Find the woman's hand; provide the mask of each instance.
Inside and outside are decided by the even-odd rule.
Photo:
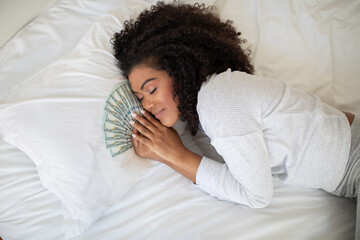
[[[139,142],[137,139],[133,138],[132,137],[132,142],[134,149],[135,153],[139,156],[144,158],[148,158],[153,160],[157,160],[163,162],[163,159],[162,159],[156,154],[152,151],[145,145],[144,144]],[[138,136],[142,136],[140,132],[135,128],[134,127],[132,134]]]
[[[144,117],[137,115],[132,117],[137,121],[133,121],[129,122],[134,126],[133,135],[133,145],[136,153],[140,156],[162,161],[174,162],[179,159],[183,156],[184,152],[188,151],[183,144],[178,134],[175,129],[167,127],[163,125],[149,113],[144,111],[143,115]]]
[[[189,179],[196,183],[196,173],[202,158],[201,156],[194,153],[187,149],[183,144],[177,132],[173,128],[169,128],[163,125],[147,112],[143,112],[143,117],[137,115],[133,116],[136,121],[129,122],[134,126],[133,135],[133,145],[137,154],[141,156],[160,161],[168,165]]]

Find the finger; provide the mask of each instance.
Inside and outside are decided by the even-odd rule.
[[[136,133],[133,132],[133,134],[137,135],[141,135],[140,134],[147,138],[152,139],[153,133],[148,129],[142,125],[137,122],[136,122],[132,120],[130,120],[129,123],[133,126],[136,131],[139,131]]]
[[[134,127],[132,133],[135,134],[139,133],[137,132],[139,131],[135,128]]]
[[[135,128],[133,128],[132,134],[136,134],[135,135],[139,134],[139,131]]]
[[[146,137],[141,135],[142,134],[134,134],[133,132],[132,137],[134,140],[139,142],[139,144],[143,144],[149,148],[151,147],[151,141],[147,138]]]
[[[137,140],[138,139],[132,138],[132,143],[135,150],[135,152],[138,147],[139,143]],[[132,134],[137,135],[138,133],[138,132],[134,127]]]
[[[145,136],[143,135],[135,128],[133,128],[133,134],[138,135]]]
[[[131,114],[134,119],[136,120],[143,126],[152,132],[155,132],[156,130],[156,126],[147,119],[133,112]],[[139,131],[141,130],[139,129],[138,129]]]
[[[158,119],[154,118],[149,112],[144,110],[140,110],[143,116],[150,122],[155,126],[159,128],[159,127],[163,126]]]
[[[139,144],[137,140],[134,138],[132,138],[132,145],[134,148],[136,153],[137,147],[138,149],[138,144]]]

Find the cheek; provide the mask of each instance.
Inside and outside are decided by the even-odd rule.
[[[171,91],[166,94],[163,95],[163,99],[164,99],[163,105],[167,110],[167,114],[165,118],[161,119],[161,123],[166,126],[169,127],[171,127],[178,121],[179,117],[179,112],[177,107],[177,103],[174,100],[172,92]]]
[[[165,97],[164,95],[164,101],[167,107],[168,108],[174,110],[176,109],[177,111],[177,104],[174,100],[174,98],[172,92],[168,92],[166,95]]]

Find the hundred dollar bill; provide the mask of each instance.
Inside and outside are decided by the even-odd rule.
[[[106,143],[107,148],[112,147],[118,146],[122,146],[126,145],[131,144],[131,138],[129,142],[129,140],[124,139],[121,141],[116,141],[112,143]]]
[[[109,149],[111,156],[117,156],[129,149],[132,148],[132,139],[131,135],[133,130],[133,126],[128,122],[133,119],[130,112],[134,112],[141,115],[140,111],[142,108],[141,102],[138,99],[132,92],[130,84],[127,82],[123,82],[118,85],[116,89],[112,91],[109,97],[107,98],[104,109],[104,116],[103,127],[105,142],[106,147]]]

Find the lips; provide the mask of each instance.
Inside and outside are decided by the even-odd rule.
[[[164,109],[161,110],[156,112],[153,114],[158,120],[161,116],[162,116],[164,111],[166,110]]]

